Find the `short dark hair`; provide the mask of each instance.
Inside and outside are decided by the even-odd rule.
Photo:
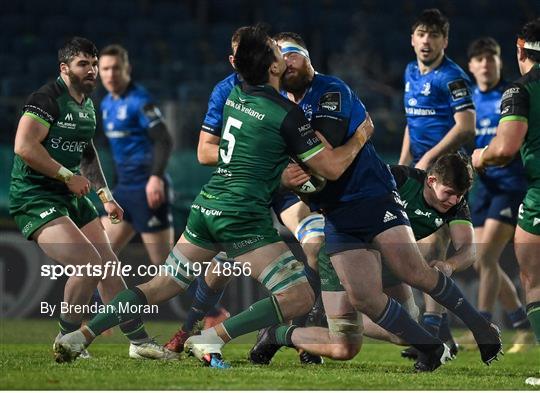
[[[235,30],[231,38],[231,50],[233,46],[233,45],[239,43],[241,34],[248,29],[249,29],[249,26],[242,26]]]
[[[255,26],[251,26],[240,32],[238,46],[235,57],[235,67],[244,80],[251,85],[258,85],[267,83],[269,79],[268,70],[271,65],[276,59],[273,49],[270,43],[270,38],[267,33],[267,26],[260,24]]]
[[[307,50],[307,46],[305,42],[301,36],[297,33],[293,32],[281,32],[274,36],[274,39],[277,41],[284,40],[282,41],[291,40],[295,42]]]
[[[126,49],[122,46],[118,44],[112,44],[107,46],[100,51],[99,56],[115,56],[119,57],[122,62],[126,65],[129,64],[129,55],[127,49]]]
[[[437,177],[441,183],[456,190],[458,193],[464,193],[469,190],[473,182],[473,169],[469,159],[465,154],[459,153],[450,153],[441,156],[431,165],[427,172],[428,176],[432,175]]]
[[[420,26],[424,26],[430,30],[435,31],[441,33],[444,37],[448,37],[449,31],[449,20],[440,10],[435,8],[423,10],[421,14],[416,19],[412,26],[412,34]]]
[[[501,52],[500,46],[494,38],[490,37],[482,37],[475,40],[469,45],[467,53],[468,59],[469,61],[473,58],[487,53],[493,55],[500,56]]]
[[[98,57],[98,51],[94,43],[86,38],[80,37],[75,36],[67,40],[64,44],[58,51],[58,59],[59,63],[64,63],[69,64],[69,62],[73,60],[74,57],[80,54],[84,54],[93,57]]]
[[[518,34],[518,38],[524,39],[527,42],[540,42],[540,18],[538,18],[533,20],[526,23]],[[534,62],[540,63],[540,51],[533,50],[529,49],[524,49],[527,57]]]

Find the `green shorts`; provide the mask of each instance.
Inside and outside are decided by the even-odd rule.
[[[57,195],[44,193],[38,197],[28,198],[23,204],[18,207],[10,206],[10,212],[21,232],[27,239],[31,238],[35,231],[54,219],[64,216],[68,217],[74,222],[77,227],[81,228],[99,216],[95,207],[88,197],[77,198],[76,196]]]
[[[528,189],[522,204],[519,206],[518,221],[518,225],[524,230],[535,235],[540,235],[540,188],[532,187]]]
[[[266,245],[282,241],[277,231],[273,226],[272,216],[269,211],[259,213],[224,211],[205,207],[195,202],[191,207],[184,235],[191,243],[206,249],[226,252],[229,258],[233,258]]]
[[[340,292],[345,290],[340,281],[331,263],[330,258],[326,253],[326,248],[324,243],[319,251],[318,260],[318,265],[319,273],[321,284],[321,291],[332,292]]]
[[[323,244],[318,256],[318,262],[319,274],[321,282],[321,291],[336,292],[345,291],[332,265],[329,257],[326,253],[324,245]],[[383,288],[391,287],[400,284],[401,282],[390,270],[383,262],[382,269],[382,280]]]

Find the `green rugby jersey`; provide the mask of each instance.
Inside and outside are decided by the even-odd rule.
[[[66,85],[59,76],[56,81],[48,83],[29,96],[23,108],[22,115],[30,117],[49,128],[48,136],[41,142],[52,158],[73,172],[78,174],[82,153],[94,135],[96,127],[96,116],[91,98],[85,98],[82,104],[77,103],[70,95]],[[70,195],[68,188],[63,182],[49,177],[38,172],[29,167],[19,156],[15,155],[11,176],[10,195],[10,205],[17,204],[17,199],[35,196],[43,192],[50,192]]]
[[[236,86],[231,92],[225,103],[223,114],[223,128],[219,148],[219,157],[217,167],[210,180],[203,188],[195,203],[202,203],[207,207],[219,210],[257,212],[267,211],[273,194],[279,186],[282,172],[289,160],[289,155],[302,161],[306,161],[321,151],[324,146],[316,135],[301,109],[295,104],[283,97],[270,86],[250,86],[242,84]]]
[[[396,182],[398,190],[402,200],[412,228],[416,240],[422,239],[437,231],[442,225],[454,222],[464,222],[471,223],[470,211],[465,197],[455,206],[450,209],[445,213],[440,213],[428,204],[425,200],[423,194],[424,183],[426,178],[426,173],[425,171],[400,165],[392,165],[390,168]]]
[[[530,71],[509,86],[505,91],[502,97],[501,104],[501,115],[500,122],[515,120],[528,123],[528,130],[523,144],[520,151],[529,187],[540,187],[540,64],[535,64]]]

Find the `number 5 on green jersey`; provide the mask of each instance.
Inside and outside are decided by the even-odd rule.
[[[240,129],[243,123],[239,120],[229,116],[227,120],[222,138],[228,142],[227,151],[220,149],[220,154],[222,161],[227,165],[231,160],[236,141],[234,135],[230,132],[231,127],[238,129]]]

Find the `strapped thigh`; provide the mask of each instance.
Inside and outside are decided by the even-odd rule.
[[[307,279],[304,272],[304,268],[302,263],[298,261],[290,251],[286,251],[270,263],[261,273],[257,279],[274,295],[289,289],[292,287],[302,283],[307,283]]]

